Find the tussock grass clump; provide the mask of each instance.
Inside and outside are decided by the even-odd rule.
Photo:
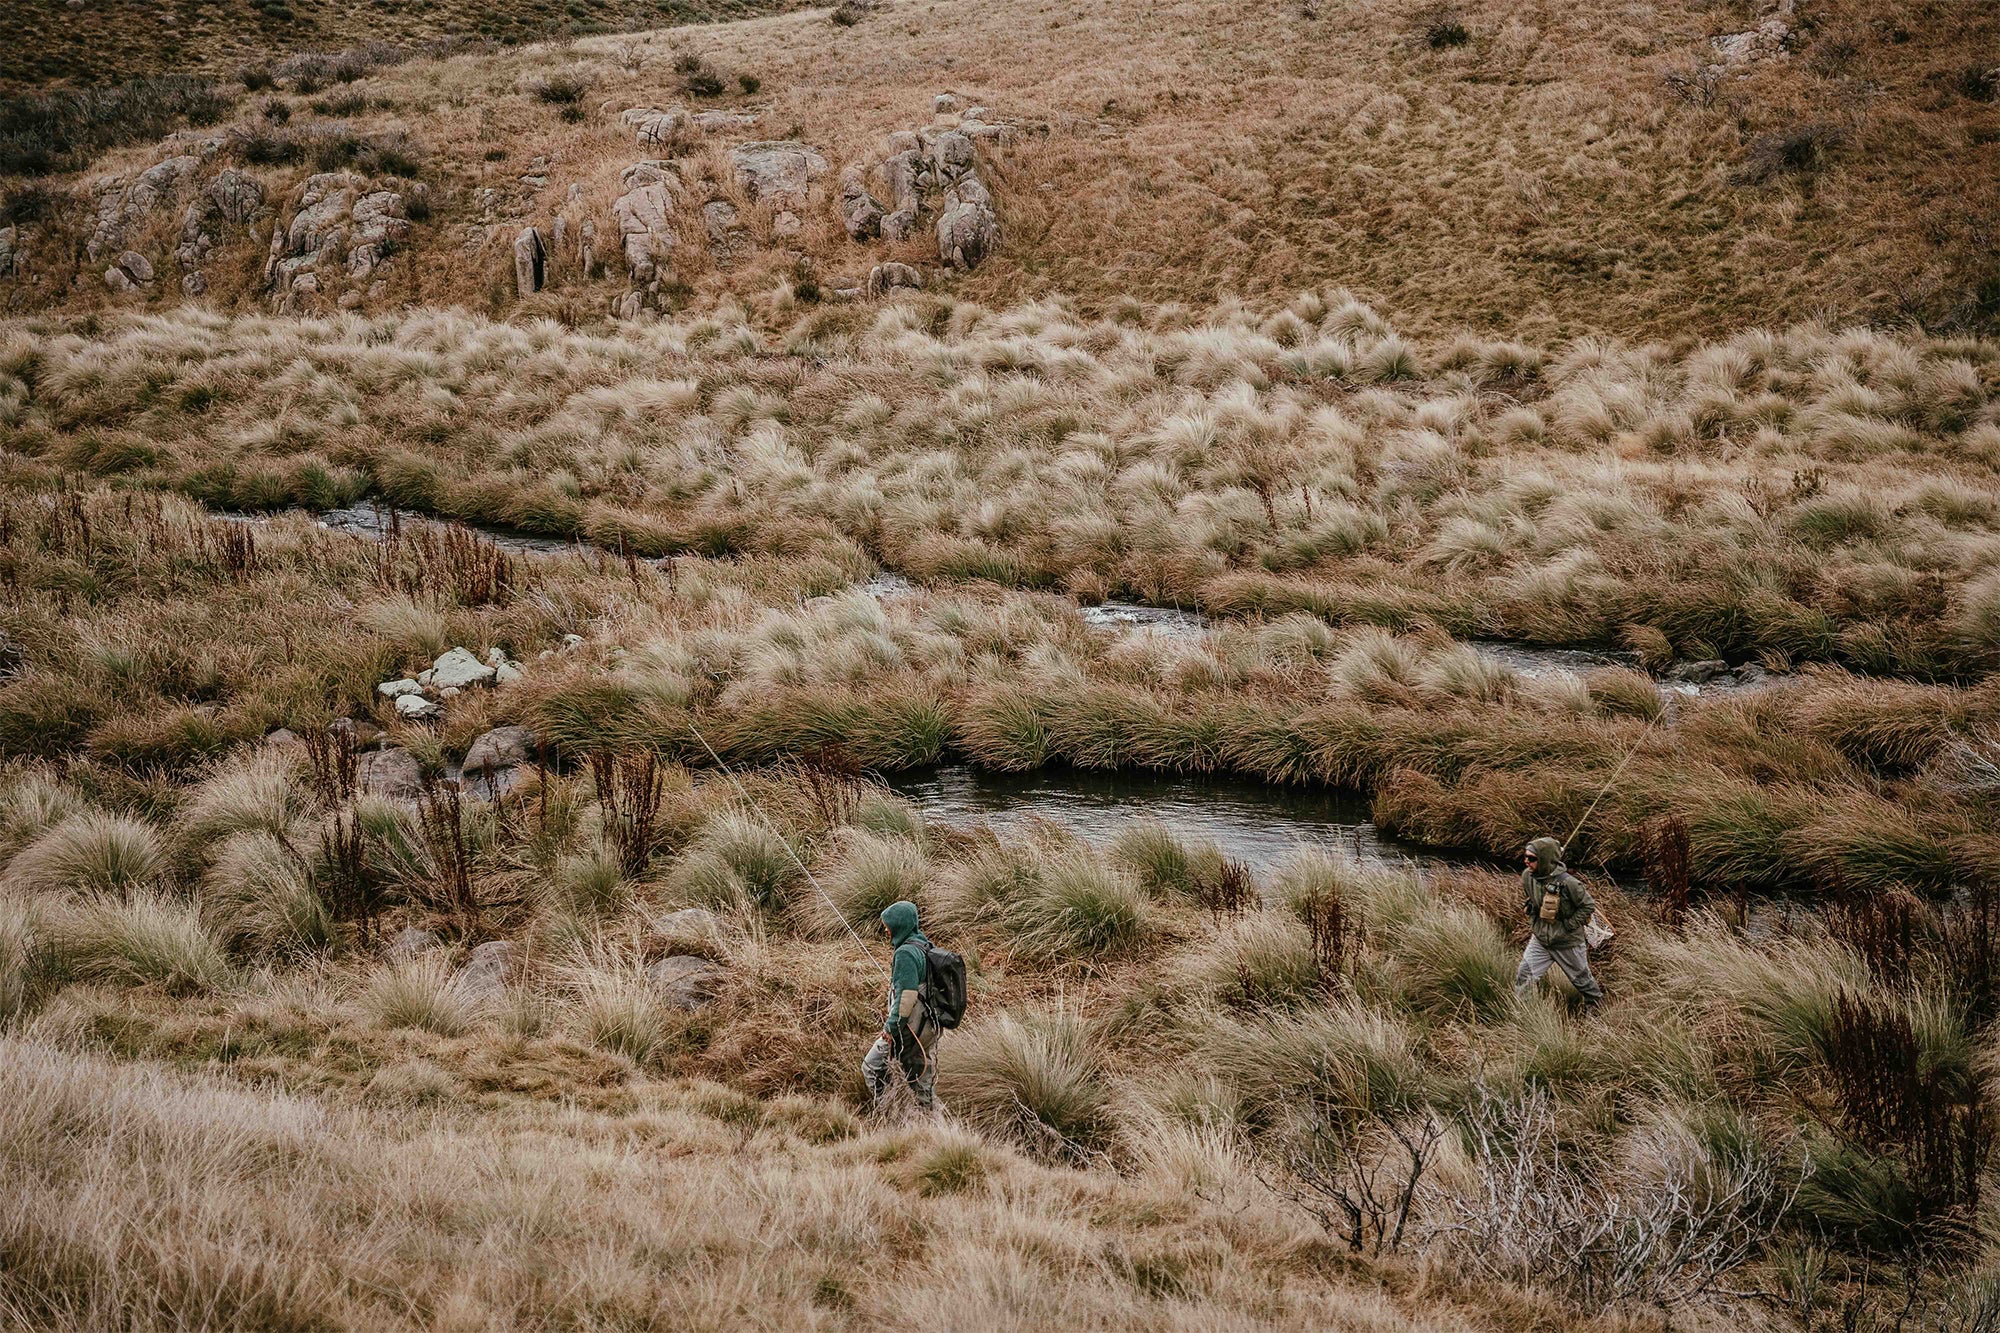
[[[1023,1013],[1007,1012],[972,1027],[951,1044],[951,1056],[940,1072],[939,1094],[968,1125],[1016,1143],[1033,1154],[1060,1159],[1086,1159],[1109,1148],[1115,1131],[1112,1094],[1099,1053],[1085,1023],[1074,1013],[1056,1009]]]
[[[667,876],[668,890],[694,903],[727,908],[753,908],[768,911],[782,911],[789,903],[800,873],[783,839],[760,819],[737,810],[725,810],[710,818]]]
[[[328,949],[337,939],[337,927],[328,903],[319,891],[315,869],[300,852],[271,831],[253,830],[230,837],[220,848],[203,878],[201,901],[204,917],[219,938],[256,954],[280,956]]]
[[[197,788],[177,814],[178,835],[200,855],[208,843],[218,843],[238,833],[256,831],[282,836],[305,811],[305,795],[293,782],[289,761],[278,755],[263,751],[223,768]]]
[[[565,969],[581,1034],[588,1044],[622,1056],[644,1067],[669,1045],[674,1030],[671,1011],[659,991],[645,975],[642,964],[600,950]]]
[[[391,1029],[417,1029],[448,1037],[463,1034],[479,1019],[482,1005],[455,980],[451,958],[435,952],[380,968],[367,983],[357,999],[360,1010],[375,1025]]]
[[[837,859],[817,877],[838,908],[841,919],[864,934],[875,928],[881,911],[896,901],[906,899],[917,903],[920,909],[926,906],[924,889],[929,877],[929,866],[922,849],[903,838],[849,829],[841,839]],[[828,909],[815,893],[811,901],[823,915]],[[838,932],[838,922],[825,923]]]
[[[1149,818],[1136,820],[1118,833],[1109,851],[1114,860],[1132,871],[1148,895],[1194,899],[1204,883],[1213,882],[1221,873],[1225,857],[1211,842],[1188,846],[1161,821]]]
[[[0,1029],[31,1013],[62,979],[62,957],[40,912],[33,903],[11,900],[0,900]]]
[[[1512,982],[1517,960],[1496,925],[1483,913],[1469,906],[1433,903],[1390,937],[1390,946],[1399,964],[1399,978],[1408,1001],[1421,1011],[1491,1018],[1503,1012],[1512,1003]]]
[[[1210,936],[1177,963],[1177,971],[1194,989],[1221,1002],[1256,1007],[1305,1004],[1323,993],[1325,983],[1311,936],[1302,923],[1286,914],[1256,912],[1225,921]]]
[[[224,951],[207,930],[196,907],[186,901],[150,891],[136,891],[124,901],[99,897],[67,906],[51,918],[51,939],[66,968],[81,979],[129,986],[152,985],[178,996],[213,991],[228,981],[232,971]]]
[[[0,871],[21,850],[51,828],[83,810],[85,803],[72,789],[49,775],[37,770],[31,770],[19,775],[0,792]]]
[[[10,881],[37,892],[127,895],[152,882],[165,869],[164,848],[153,826],[140,820],[99,811],[87,811],[71,816],[38,837],[6,867]]]
[[[1136,942],[1149,928],[1150,918],[1145,896],[1128,879],[1087,852],[1079,850],[1047,859],[1018,891],[1001,905],[1000,918],[1011,948],[1023,956],[1051,963],[1086,961],[1099,954],[1114,952]]]
[[[1248,1018],[1216,1015],[1201,1035],[1203,1058],[1240,1089],[1246,1111],[1262,1125],[1277,1126],[1299,1113],[1317,1113],[1336,1123],[1354,1122],[1369,1114],[1417,1103],[1425,1093],[1427,1076],[1417,1055],[1417,1040],[1409,1024],[1397,1015],[1350,1000],[1326,1008]]]

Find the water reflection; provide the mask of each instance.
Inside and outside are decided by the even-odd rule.
[[[1060,825],[1095,846],[1106,845],[1134,820],[1155,817],[1186,841],[1209,841],[1265,878],[1301,844],[1337,849],[1364,860],[1389,863],[1443,860],[1438,853],[1383,835],[1373,825],[1365,799],[1321,788],[1294,788],[1223,778],[1203,778],[1126,771],[1109,773],[1050,767],[1026,773],[994,773],[961,765],[889,776],[889,785],[934,820],[960,827],[986,822],[998,831],[1019,831],[1039,819]]]

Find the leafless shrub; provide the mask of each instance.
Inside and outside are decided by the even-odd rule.
[[[1691,890],[1690,856],[1691,844],[1686,822],[1677,815],[1668,815],[1655,822],[1649,830],[1645,844],[1648,886],[1653,892],[1662,924],[1677,932],[1684,928],[1688,914]]]
[[[1831,154],[1841,143],[1844,137],[1837,127],[1821,122],[1758,135],[1747,145],[1745,161],[1732,180],[1739,185],[1762,185],[1785,176],[1812,176],[1825,167]]]
[[[1349,910],[1337,887],[1320,884],[1296,900],[1295,907],[1307,927],[1311,941],[1319,987],[1328,994],[1340,987],[1345,979],[1350,948],[1358,947],[1362,937],[1362,926],[1358,916]]]
[[[492,541],[469,528],[458,525],[404,527],[395,521],[376,548],[376,582],[383,588],[412,595],[425,590],[445,590],[462,606],[507,605],[516,590],[518,572],[514,561]]]
[[[1976,1213],[1985,1165],[1992,1152],[1991,1122],[1979,1080],[1962,1080],[1930,1058],[1906,1006],[1841,991],[1835,1000],[1825,1055],[1829,1085],[1834,1095],[1833,1127],[1849,1142],[1873,1155],[1901,1160],[1913,1195],[1912,1217],[1922,1223],[1918,1242],[1946,1237]]]
[[[1191,885],[1195,899],[1219,921],[1249,909],[1256,901],[1255,885],[1248,867],[1239,861],[1224,859],[1212,872],[1197,874]]]
[[[618,755],[601,749],[590,754],[588,762],[598,800],[603,811],[603,829],[617,855],[622,872],[628,877],[636,877],[645,870],[659,841],[658,816],[665,789],[664,775],[653,752]]]
[[[350,807],[339,812],[321,834],[319,872],[323,897],[336,920],[354,921],[364,945],[372,941],[379,930],[380,886],[365,862],[366,838],[358,813]]]
[[[1694,58],[1684,64],[1670,67],[1661,73],[1661,86],[1672,98],[1688,106],[1705,110],[1714,107],[1719,101],[1726,74],[1721,66]]]
[[[1279,1192],[1317,1219],[1328,1232],[1342,1237],[1353,1252],[1374,1255],[1400,1251],[1423,1180],[1446,1134],[1446,1124],[1427,1109],[1372,1113],[1363,1134],[1345,1142],[1322,1121],[1314,1122],[1308,1143],[1286,1157],[1287,1178],[1277,1184]]]
[[[307,753],[314,789],[321,799],[334,804],[345,802],[353,796],[356,787],[358,762],[351,729],[311,728],[301,736]]]
[[[1442,1229],[1467,1268],[1500,1280],[1555,1287],[1584,1310],[1596,1313],[1616,1305],[1680,1306],[1699,1298],[1760,1251],[1773,1223],[1789,1208],[1806,1173],[1789,1180],[1776,1154],[1752,1150],[1724,1162],[1691,1141],[1664,1152],[1655,1177],[1638,1185],[1606,1182],[1582,1161],[1578,1145],[1560,1140],[1554,1103],[1542,1089],[1506,1097],[1481,1084],[1466,1120],[1478,1190],[1475,1197],[1450,1200],[1456,1219]]]
[[[457,916],[462,930],[468,937],[478,933],[481,909],[473,884],[471,851],[466,835],[464,810],[460,789],[456,783],[426,783],[417,800],[419,823],[432,874],[432,888],[439,895],[440,905]]]

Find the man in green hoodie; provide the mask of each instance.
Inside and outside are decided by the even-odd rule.
[[[1590,970],[1585,930],[1595,911],[1595,902],[1584,885],[1566,872],[1561,844],[1551,837],[1538,837],[1527,846],[1522,883],[1531,936],[1516,974],[1515,991],[1521,998],[1544,978],[1552,963],[1560,968],[1592,1011],[1603,1002],[1604,992]]]
[[[929,941],[919,931],[916,905],[904,899],[885,908],[879,917],[894,949],[883,1030],[864,1057],[861,1070],[878,1107],[888,1090],[890,1058],[896,1058],[921,1110],[928,1112],[935,1110],[934,1087],[937,1072],[936,1053],[942,1029],[919,995],[927,974]]]

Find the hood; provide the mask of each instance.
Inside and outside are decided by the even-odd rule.
[[[886,908],[880,913],[880,918],[890,931],[892,942],[899,947],[918,931],[918,911],[915,904],[906,900],[899,900]]]
[[[1528,850],[1533,851],[1539,858],[1534,874],[1538,878],[1544,878],[1557,871],[1565,868],[1563,862],[1563,847],[1555,838],[1545,836],[1534,839],[1528,846]]]

